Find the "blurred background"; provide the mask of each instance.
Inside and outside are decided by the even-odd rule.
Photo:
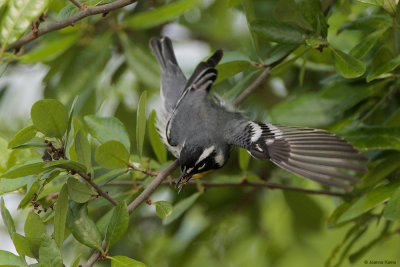
[[[92,114],[116,117],[126,125],[132,144],[136,141],[135,137],[137,104],[142,91],[148,91],[147,114],[157,107],[159,100],[159,67],[148,46],[149,38],[156,36],[167,36],[172,39],[178,61],[186,75],[190,75],[197,64],[217,49],[223,49],[225,54],[221,67],[220,78],[211,90],[230,103],[262,72],[262,64],[273,64],[288,54],[286,60],[275,68],[262,85],[239,106],[250,119],[282,124],[324,128],[337,133],[365,150],[376,168],[390,152],[391,158],[399,160],[400,135],[392,137],[390,145],[378,143],[383,137],[376,134],[366,140],[355,138],[361,134],[349,134],[354,130],[362,131],[362,126],[400,127],[399,97],[397,65],[373,81],[366,81],[366,77],[375,67],[398,56],[398,26],[392,27],[393,15],[382,6],[365,3],[370,1],[321,1],[321,8],[327,12],[329,46],[348,53],[376,36],[375,41],[361,59],[367,64],[367,72],[363,77],[347,78],[340,74],[333,60],[332,49],[316,49],[289,43],[282,47],[251,30],[248,17],[260,19],[275,19],[300,27],[306,24],[304,16],[296,8],[295,1],[261,0],[248,1],[230,0],[201,0],[167,1],[154,0],[138,2],[108,14],[91,16],[69,27],[45,35],[25,45],[16,55],[5,53],[0,70],[0,151],[0,172],[5,170],[10,152],[6,145],[18,130],[30,124],[30,108],[36,100],[54,97],[70,108],[75,96],[79,95],[75,109],[78,117]],[[400,262],[400,248],[399,233],[380,236],[389,221],[376,218],[367,224],[358,222],[337,223],[331,213],[344,201],[340,198],[324,195],[309,195],[302,193],[251,187],[219,187],[203,188],[187,185],[179,195],[174,187],[162,186],[151,197],[151,201],[164,200],[176,203],[189,197],[193,204],[182,216],[170,223],[157,217],[153,206],[143,205],[131,215],[129,228],[124,238],[110,251],[110,255],[126,255],[152,266],[321,266],[363,266],[365,261],[387,260]],[[222,169],[202,178],[211,181],[264,180],[309,189],[321,189],[320,185],[293,175],[267,162],[253,160],[240,162],[238,150],[234,150],[228,164]],[[0,192],[17,225],[17,232],[22,230],[28,208],[16,210],[25,188],[8,194],[0,185]],[[52,0],[49,5],[45,24],[70,16],[79,11],[73,4],[59,0]],[[70,235],[61,251],[67,267],[79,253],[85,260],[92,250],[80,244]],[[101,219],[110,207],[100,200],[89,205],[90,216],[96,221],[100,230],[105,229]],[[169,153],[167,162],[158,162],[146,135],[143,154],[153,162],[151,166],[160,170],[174,159]],[[1,235],[0,249],[17,253],[4,225],[0,225]],[[111,186],[106,189],[115,194],[133,195],[136,190],[129,186]],[[383,175],[380,180],[391,181],[400,177],[398,163]],[[89,6],[112,2],[101,0],[84,0]],[[350,263],[348,256],[365,250],[354,262]],[[380,218],[384,205],[379,205],[373,212]],[[110,266],[109,261],[100,261],[94,266]],[[391,224],[392,229],[399,229],[398,220]],[[360,229],[365,229],[357,238],[352,235]],[[377,19],[364,22],[358,19],[372,17]],[[131,155],[137,154],[136,147],[132,146]],[[169,9],[159,10],[169,5]]]

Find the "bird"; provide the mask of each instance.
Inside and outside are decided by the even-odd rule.
[[[233,147],[245,148],[251,156],[259,160],[269,160],[280,167],[299,176],[318,182],[324,186],[333,187],[349,190],[353,188],[351,184],[361,182],[354,172],[367,172],[365,164],[367,160],[357,149],[343,139],[325,130],[296,126],[289,126],[249,120],[243,113],[225,104],[213,95],[210,90],[218,75],[216,68],[223,56],[223,50],[217,50],[206,60],[199,63],[188,80],[183,73],[177,61],[171,40],[167,37],[152,37],[149,43],[150,48],[161,66],[161,84],[160,88],[161,104],[157,114],[156,126],[163,142],[171,153],[178,159],[181,172],[176,184],[180,192],[182,188],[191,178],[223,167],[228,159]]]

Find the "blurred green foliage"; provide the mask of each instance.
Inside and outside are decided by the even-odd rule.
[[[0,265],[26,266],[25,256],[36,259],[43,266],[57,266],[62,260],[68,267],[81,264],[106,240],[109,259],[97,262],[98,266],[148,266],[324,266],[345,266],[379,260],[400,262],[398,237],[400,229],[400,71],[400,9],[395,0],[382,1],[280,0],[218,0],[141,1],[108,13],[90,16],[68,27],[44,35],[13,52],[6,49],[22,36],[31,32],[31,27],[44,11],[47,15],[39,27],[78,14],[78,7],[65,1],[21,0],[0,0],[0,80],[20,71],[17,67],[41,65],[46,71],[42,82],[44,100],[35,103],[31,110],[31,120],[18,118],[12,111],[6,113],[15,124],[0,123],[0,195],[16,191],[22,195],[19,207],[24,215],[24,233],[18,230],[3,200],[1,204],[4,231],[8,232],[19,255],[0,250]],[[364,181],[342,198],[250,187],[218,187],[186,186],[180,195],[173,187],[160,187],[153,196],[151,206],[141,205],[127,220],[127,206],[152,179],[143,170],[161,171],[173,160],[162,145],[156,132],[154,107],[159,94],[159,68],[147,45],[150,37],[167,34],[178,44],[196,53],[198,43],[210,52],[222,47],[226,54],[218,67],[219,77],[212,90],[228,102],[233,100],[268,66],[272,67],[270,76],[240,107],[253,119],[283,124],[325,128],[338,134],[362,150],[369,159],[369,172],[360,178]],[[267,180],[301,188],[318,189],[319,185],[288,173],[268,163],[249,159],[248,154],[237,150],[225,168],[203,178],[212,181]],[[76,173],[90,173],[93,180],[120,204],[115,207],[98,195]],[[0,82],[0,101],[6,100],[11,87]],[[137,186],[109,186],[110,182],[139,182]],[[94,6],[114,2],[84,0],[85,5]],[[24,90],[33,90],[27,79]]]

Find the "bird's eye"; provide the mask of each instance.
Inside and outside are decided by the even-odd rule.
[[[198,170],[201,170],[207,165],[204,163],[198,167]]]

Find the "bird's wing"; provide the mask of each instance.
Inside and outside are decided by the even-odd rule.
[[[358,150],[344,140],[324,130],[300,127],[294,127],[271,124],[266,124],[253,122],[249,122],[239,129],[232,130],[232,134],[228,143],[247,149],[250,154],[257,159],[264,160],[268,159],[277,165],[300,176],[313,180],[327,186],[332,186],[347,189],[352,189],[350,185],[344,182],[356,183],[360,182],[359,178],[349,174],[349,171],[362,172],[366,172],[365,162],[367,161],[366,157],[359,154]]]
[[[183,73],[178,64],[174,53],[173,48],[171,41],[168,37],[165,37],[160,39],[156,38],[152,38],[150,41],[150,46],[154,54],[159,62],[161,66],[162,71],[161,82],[161,95],[167,112],[172,112],[172,111],[182,94],[186,86],[187,82],[186,78]]]
[[[169,144],[174,145],[178,145],[171,141],[170,133],[170,129],[171,123],[175,116],[175,113],[178,108],[180,104],[191,91],[202,90],[208,92],[213,84],[217,77],[217,71],[215,68],[221,59],[223,54],[222,50],[218,50],[206,61],[200,62],[197,66],[195,70],[187,82],[184,90],[178,100],[176,104],[171,113],[170,119],[168,120],[166,128],[166,134]]]

